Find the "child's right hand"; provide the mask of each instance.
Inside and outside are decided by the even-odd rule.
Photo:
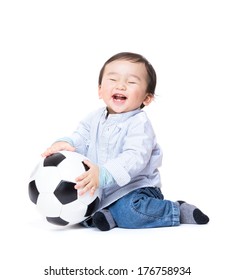
[[[61,142],[57,142],[51,145],[51,147],[49,147],[43,154],[42,152],[42,157],[47,157],[59,151],[65,150],[68,151],[75,151],[75,147],[71,146],[70,144],[66,142],[60,141]]]

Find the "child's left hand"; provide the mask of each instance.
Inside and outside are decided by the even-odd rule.
[[[96,190],[99,186],[99,167],[96,165],[87,160],[84,160],[84,162],[89,168],[89,170],[84,173],[76,178],[75,181],[78,183],[75,185],[75,189],[81,189],[79,193],[79,195],[82,195],[89,191],[91,196],[94,195],[94,194]]]

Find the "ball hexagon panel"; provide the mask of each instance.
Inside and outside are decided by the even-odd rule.
[[[57,167],[58,171],[60,174],[61,178],[65,181],[75,182],[75,178],[82,174],[86,171],[84,164],[81,162],[84,160],[84,156],[82,156],[76,153],[66,153],[65,151],[61,152],[66,156],[66,160],[63,160]]]
[[[86,205],[82,203],[78,200],[63,206],[61,212],[60,216],[63,220],[70,221],[71,224],[77,223],[77,221],[81,221],[84,220],[87,209],[87,205]]]
[[[39,168],[35,180],[36,185],[39,192],[40,193],[53,193],[56,187],[58,186],[62,179],[57,167],[41,167],[43,168]]]
[[[62,205],[59,200],[55,197],[53,193],[41,193],[38,198],[37,205],[38,210],[42,213],[43,216],[48,217],[59,217],[61,212],[62,206]]]

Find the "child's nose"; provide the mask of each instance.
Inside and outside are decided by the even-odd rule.
[[[116,87],[117,89],[121,90],[125,90],[126,89],[126,85],[124,81],[118,81]]]

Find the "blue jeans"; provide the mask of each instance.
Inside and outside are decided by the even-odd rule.
[[[178,226],[180,223],[180,215],[179,206],[175,203],[169,200],[165,200],[159,188],[145,187],[147,188],[141,188],[133,191],[118,200],[109,206],[108,208],[112,215],[118,227],[125,228],[153,228],[157,227]]]

